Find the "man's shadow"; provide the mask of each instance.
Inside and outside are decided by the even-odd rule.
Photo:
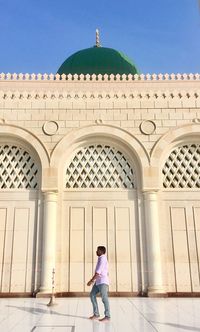
[[[47,314],[62,316],[69,317],[85,319],[89,320],[88,319],[88,317],[75,315],[65,314],[60,313],[51,309],[51,307],[50,306],[48,310],[32,307],[18,306],[10,305],[6,305],[6,307],[13,308],[23,311],[27,312],[34,315]]]

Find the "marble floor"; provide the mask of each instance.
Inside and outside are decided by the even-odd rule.
[[[52,331],[57,332],[141,332],[145,331],[150,332],[158,331],[161,332],[200,331],[200,298],[167,298],[163,299],[139,298],[110,298],[111,313],[112,317],[110,322],[89,321],[88,317],[91,313],[91,306],[89,298],[56,298],[56,304],[50,307],[47,307],[48,299],[41,298],[37,299],[29,298],[24,299],[16,298],[12,299],[2,298],[0,301],[0,332],[48,332]],[[100,299],[98,297],[99,306],[101,314],[103,315],[103,307]]]

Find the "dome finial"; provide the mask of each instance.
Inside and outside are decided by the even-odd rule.
[[[96,47],[101,47],[100,42],[99,30],[97,28],[96,30]]]

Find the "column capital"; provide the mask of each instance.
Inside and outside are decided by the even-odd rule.
[[[58,192],[56,191],[43,191],[42,194],[45,201],[51,201],[56,202],[58,198]]]
[[[142,192],[143,194],[148,193],[157,193],[161,190],[157,188],[153,188],[151,189],[143,189]]]
[[[155,190],[151,189],[153,190],[148,190],[142,191],[143,195],[145,200],[149,200],[149,201],[153,200],[157,200],[159,192],[159,190]]]

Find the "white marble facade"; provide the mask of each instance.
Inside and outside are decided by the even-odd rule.
[[[91,277],[96,259],[95,253],[97,244],[107,246],[110,271],[110,293],[129,295],[147,293],[152,296],[174,293],[200,293],[200,267],[199,263],[200,249],[200,82],[199,75],[128,75],[107,77],[97,76],[58,75],[0,74],[0,81],[0,293],[5,295],[26,293],[30,295],[39,291],[40,295],[51,292],[52,282],[52,270],[55,269],[55,292],[66,295],[83,294],[89,291],[86,282]]]

